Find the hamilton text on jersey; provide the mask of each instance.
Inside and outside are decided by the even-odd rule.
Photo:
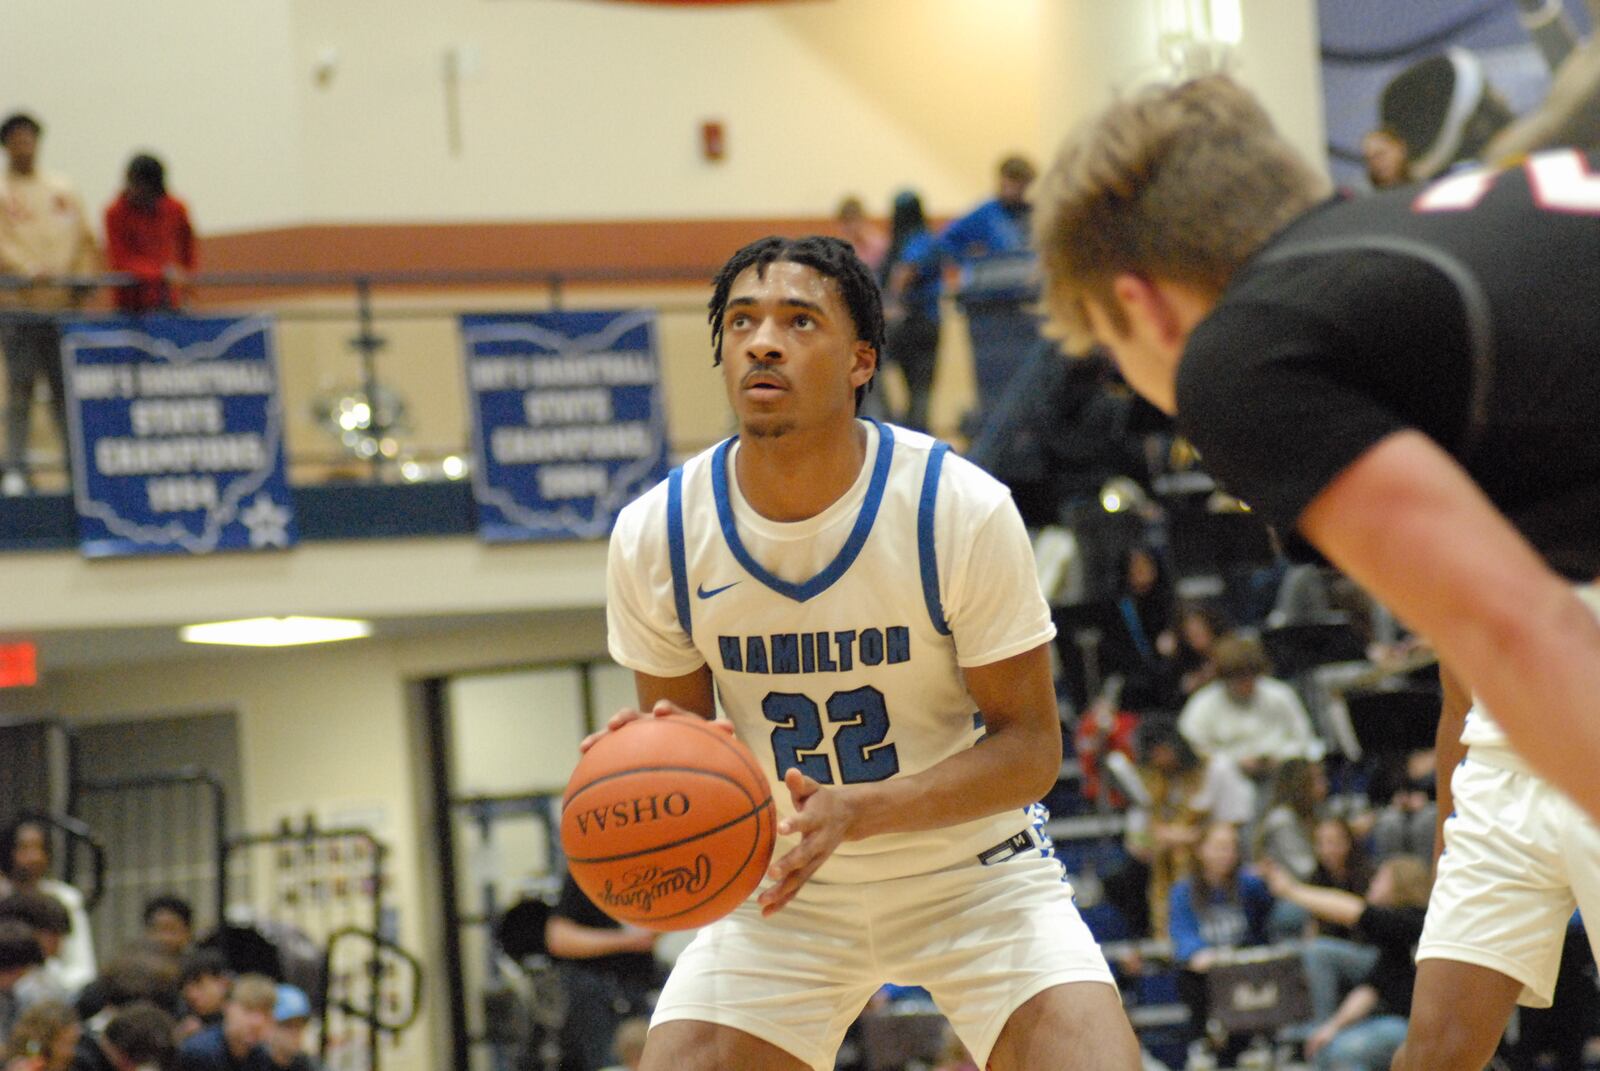
[[[910,629],[906,625],[882,628],[741,636],[718,636],[723,670],[759,674],[805,674],[852,671],[858,661],[863,666],[892,665],[907,662],[911,659]]]

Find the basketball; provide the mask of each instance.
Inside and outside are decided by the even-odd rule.
[[[618,921],[661,931],[697,928],[727,914],[754,891],[769,863],[774,843],[774,807],[769,784],[746,746],[695,716],[645,717],[601,738],[583,755],[569,781],[562,803],[561,839],[573,879],[597,906]]]

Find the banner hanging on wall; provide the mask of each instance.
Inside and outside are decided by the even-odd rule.
[[[667,475],[667,438],[653,310],[463,315],[460,320],[468,391],[471,400],[475,455],[473,482],[481,536],[491,542],[556,539],[598,539],[607,536],[620,508]]]
[[[165,316],[65,323],[62,344],[81,550],[89,557],[161,554],[205,554],[221,550],[256,550],[289,547],[297,537],[286,477],[272,325],[268,318],[202,318]]]

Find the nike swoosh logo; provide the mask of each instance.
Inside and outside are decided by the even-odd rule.
[[[703,583],[697,586],[697,596],[701,599],[708,599],[727,590],[740,582],[736,581],[726,585],[709,590],[704,587]]]

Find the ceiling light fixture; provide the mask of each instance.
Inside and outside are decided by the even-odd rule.
[[[180,640],[190,643],[261,647],[280,647],[340,641],[367,637],[373,633],[372,622],[361,620],[299,616],[267,617],[189,625],[179,629]]]

